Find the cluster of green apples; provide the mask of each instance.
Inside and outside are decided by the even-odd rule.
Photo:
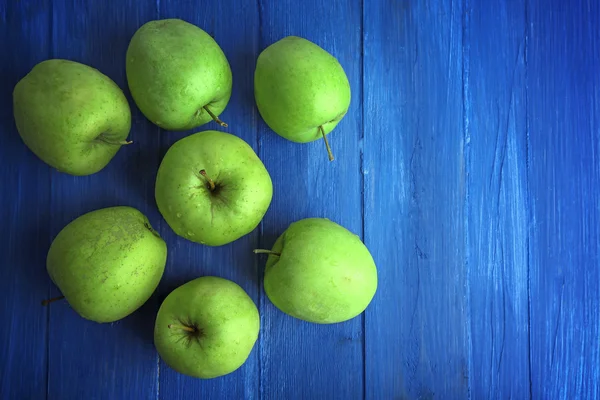
[[[272,201],[273,187],[268,171],[248,143],[229,133],[210,130],[189,135],[172,145],[162,160],[156,177],[155,198],[160,213],[177,236],[208,246],[220,246],[232,242],[256,229]],[[81,317],[100,323],[114,322],[133,313],[151,297],[164,274],[168,246],[141,211],[125,205],[94,210],[75,219],[63,228],[52,242],[47,257],[47,271],[67,302]],[[131,111],[123,92],[112,80],[95,69],[74,61],[53,59],[39,63],[16,85],[13,95],[16,126],[25,144],[44,162],[62,172],[78,176],[94,174],[104,168],[123,145],[132,144],[127,139],[131,126]],[[279,236],[271,250],[256,249],[254,253],[268,253],[263,282],[266,294],[276,307],[293,317],[314,323],[327,324],[349,320],[363,312],[371,301],[377,288],[377,271],[372,256],[357,235],[325,218],[308,218],[293,223]],[[165,130],[178,131],[196,128],[213,120],[224,127],[228,126],[218,118],[228,104],[232,88],[232,74],[227,58],[213,38],[198,27],[176,18],[147,22],[133,36],[126,55],[127,83],[136,105],[149,120]],[[245,362],[259,336],[260,320],[256,305],[243,289],[234,282],[214,276],[203,276],[188,282],[171,292],[161,304],[155,321],[154,343],[164,362],[180,373],[206,379],[231,373]],[[350,101],[350,85],[342,67],[332,55],[306,39],[288,36],[266,48],[258,57],[255,75],[255,98],[260,114],[272,130],[291,141],[304,143],[323,138],[333,160],[326,136],[346,114]]]

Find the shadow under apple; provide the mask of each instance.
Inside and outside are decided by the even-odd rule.
[[[137,310],[122,320],[119,325],[122,329],[126,329],[146,346],[150,346],[154,349],[154,340],[153,336],[155,319],[161,302],[156,290],[147,302],[145,303]]]
[[[42,310],[41,301],[47,298],[50,294],[59,293],[46,271],[46,256],[52,241],[50,225],[50,212],[48,211],[31,220],[31,217],[26,225],[17,225],[19,228],[16,234],[16,242],[11,249],[6,249],[7,253],[13,255],[14,257],[9,256],[10,268],[14,269],[17,273],[17,280],[21,288],[24,288],[30,298],[35,299],[35,303],[40,305],[40,310]],[[20,218],[22,222],[27,218]]]
[[[123,169],[125,176],[122,183],[127,194],[127,198],[134,200],[134,204],[144,204],[151,207],[154,211],[158,212],[156,206],[154,190],[155,182],[159,164],[158,150],[155,146],[150,146],[146,143],[134,143],[123,149],[119,150],[125,154],[120,155],[126,160],[123,160]],[[151,142],[158,142],[153,137]]]
[[[13,111],[13,91],[17,83],[28,73],[35,63],[28,63],[28,65],[6,65],[0,69],[0,97],[0,131],[2,136],[1,140],[2,144],[0,151],[3,156],[3,162],[18,164],[22,164],[22,160],[18,157],[10,156],[16,152],[23,151],[26,147],[19,135],[14,118]]]

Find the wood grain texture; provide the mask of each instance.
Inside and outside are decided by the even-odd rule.
[[[233,82],[232,96],[228,105],[220,117],[229,124],[229,128],[222,128],[213,121],[192,131],[215,130],[226,131],[243,139],[257,152],[256,114],[253,109],[253,63],[257,56],[258,30],[258,12],[256,4],[246,2],[242,5],[233,0],[215,2],[207,1],[159,1],[159,18],[181,18],[198,26],[213,36],[224,52],[232,68]],[[160,288],[161,301],[172,290],[183,283],[203,275],[214,275],[229,279],[240,285],[259,306],[257,261],[251,250],[258,247],[260,228],[233,243],[219,247],[208,247],[193,243],[175,235],[167,224],[162,223],[160,233],[165,238],[171,252],[167,265],[167,269]],[[231,374],[214,380],[202,381],[179,374],[160,362],[160,398],[186,399],[191,398],[219,399],[223,398],[242,399],[259,399],[259,352],[257,343],[244,366]],[[180,133],[161,131],[161,157],[174,142],[191,132]],[[265,333],[263,326],[259,338]]]
[[[3,226],[0,236],[0,256],[2,260],[0,275],[0,314],[2,321],[0,328],[0,399],[40,399],[45,397],[47,378],[47,330],[48,309],[40,305],[41,300],[48,296],[50,286],[45,269],[46,250],[50,243],[50,203],[50,171],[37,157],[24,146],[16,130],[12,110],[12,94],[14,86],[37,63],[49,57],[51,42],[48,34],[51,26],[49,12],[49,1],[41,1],[34,4],[23,2],[0,2],[0,45],[6,57],[0,64],[0,159],[2,163],[0,170],[0,220]],[[13,49],[21,49],[16,57]]]
[[[470,317],[470,385],[472,398],[508,399],[529,397],[529,299],[528,294],[529,206],[527,179],[526,71],[525,64],[526,36],[526,10],[523,2],[493,1],[489,2],[469,1],[465,13],[464,63],[465,145],[466,192],[466,252]]]
[[[600,3],[589,0],[507,0],[369,1],[333,2],[278,0],[237,1],[177,0],[0,0],[0,46],[5,57],[0,66],[0,215],[0,255],[0,399],[384,399],[600,399],[600,99]],[[222,47],[233,69],[233,96],[222,116],[229,128],[210,123],[196,130],[225,130],[247,140],[264,162],[274,181],[274,200],[260,228],[234,243],[213,249],[178,238],[159,215],[153,195],[158,164],[170,145],[191,132],[164,132],[145,119],[130,97],[125,78],[125,52],[131,36],[145,21],[173,17],[183,18],[209,32]],[[81,319],[64,301],[42,308],[40,300],[59,294],[46,273],[45,259],[51,241],[66,224],[87,211],[114,205],[130,205],[144,212],[169,245],[167,270],[157,292],[139,311],[117,323],[101,325]],[[72,177],[53,170],[34,156],[19,139],[12,116],[12,89],[36,63],[55,56],[89,64],[115,80],[128,96],[133,114],[132,145],[123,148],[104,170],[89,177]],[[366,313],[348,322],[328,326],[301,322],[278,311],[265,295],[261,282],[266,257],[252,255],[252,248],[269,248],[290,223],[305,217],[326,217],[362,236],[379,268],[379,290]],[[239,283],[255,301],[261,313],[261,335],[247,363],[230,376],[204,381],[182,376],[163,364],[153,346],[153,325],[160,302],[178,285],[202,275],[219,275]],[[305,36],[336,56],[348,74],[352,90],[351,110],[329,137],[336,159],[329,163],[322,141],[297,145],[274,134],[259,117],[253,97],[253,73],[259,51],[287,35]]]
[[[262,246],[270,248],[276,239],[292,222],[309,217],[324,217],[342,225],[356,234],[362,234],[361,160],[360,155],[362,122],[361,101],[361,2],[301,2],[285,0],[281,1],[260,1],[260,50],[288,35],[301,36],[316,43],[337,58],[346,72],[351,86],[352,98],[349,112],[328,136],[336,159],[330,163],[322,140],[306,144],[293,143],[278,136],[259,118],[260,156],[265,162],[274,182],[274,196],[272,205],[264,220]],[[263,399],[359,399],[363,397],[363,322],[361,316],[340,324],[328,325],[311,324],[293,318],[277,310],[264,294],[261,286],[261,314],[263,325],[263,336],[260,344],[261,358],[261,395]],[[260,257],[260,271],[264,269],[265,257]]]
[[[464,248],[464,224],[465,168],[463,160],[462,59],[462,10],[460,2],[450,1],[430,2],[383,1],[370,3],[364,10],[364,112],[365,240],[379,266],[380,286],[375,301],[366,312],[366,394],[368,399],[459,399],[468,397],[469,389],[467,318],[468,314],[465,292],[467,285]]]
[[[532,398],[571,399],[600,399],[600,262],[598,256],[600,241],[599,228],[600,220],[598,191],[600,187],[599,153],[600,77],[598,73],[600,62],[600,3],[591,1],[553,2],[549,7],[546,2],[530,0],[528,4],[529,30],[527,65],[529,156],[529,173],[531,208],[530,282],[531,302],[531,358]]]

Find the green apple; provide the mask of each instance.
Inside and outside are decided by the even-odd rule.
[[[233,241],[249,233],[257,227],[270,205],[273,190],[271,178],[265,167],[254,151],[245,141],[231,134],[215,131],[205,131],[190,135],[179,140],[168,150],[161,163],[156,177],[155,194],[157,205],[163,217],[176,234],[191,241],[211,246],[219,246]]]
[[[63,172],[78,176],[94,174],[104,168],[115,155],[122,145],[132,143],[126,141],[131,125],[131,112],[127,101],[122,91],[111,79],[92,67],[73,61],[58,59],[51,59],[37,64],[15,87],[13,93],[13,110],[17,129],[24,143],[36,156],[49,165]]]
[[[179,19],[166,19],[147,22],[134,34],[128,48],[126,58],[126,71],[128,83],[132,96],[140,110],[151,122],[164,129],[175,131],[188,130],[204,124],[213,119],[222,126],[227,126],[218,117],[224,110],[231,96],[232,84],[232,73],[226,57],[220,47],[210,35],[198,27]]]
[[[291,224],[277,240],[271,250],[255,250],[255,253],[265,253],[269,254],[264,275],[264,289],[272,303],[282,311],[292,316],[306,321],[323,324],[342,322],[353,318],[363,312],[372,300],[377,288],[377,269],[371,254],[358,236],[339,225],[327,219],[317,218],[307,218]]]
[[[188,282],[174,290],[166,297],[157,314],[154,333],[154,342],[159,354],[166,364],[180,373],[194,377],[208,379],[226,375],[238,369],[247,359],[258,337],[260,326],[259,313],[253,301],[242,288],[233,282],[219,277],[205,276]]]
[[[166,244],[151,226],[146,216],[136,209],[126,206],[118,206],[100,209],[82,215],[64,227],[52,242],[47,257],[47,270],[51,278],[73,309],[84,318],[101,323],[112,322],[123,318],[134,312],[146,302],[155,290],[163,274],[166,262],[167,252]]]
[[[254,86],[255,98],[258,110],[266,123],[274,132],[291,141],[299,143],[308,143],[323,137],[331,162],[333,157],[326,137],[346,114],[350,105],[351,93],[349,82],[344,70],[336,58],[317,45],[303,38],[293,36],[289,36],[274,43],[265,49],[258,57],[255,73]]]

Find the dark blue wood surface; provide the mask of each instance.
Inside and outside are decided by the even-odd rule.
[[[277,0],[241,1],[111,0],[0,0],[0,163],[0,255],[0,399],[395,399],[600,399],[600,3],[590,0],[458,0],[370,0],[343,2]],[[125,50],[135,30],[149,20],[172,17],[187,19],[213,35],[230,61],[234,83],[231,101],[222,116],[232,132],[247,141],[262,158],[274,181],[274,200],[259,229],[224,247],[209,248],[178,239],[159,215],[154,200],[154,182],[159,162],[170,145],[190,132],[163,132],[145,119],[131,101],[125,79]],[[44,269],[48,245],[65,224],[85,212],[122,203],[141,209],[170,246],[166,273],[156,293],[139,311],[117,323],[101,325],[79,318],[64,301],[42,308],[40,300],[59,294]],[[104,170],[89,177],[70,177],[41,163],[21,142],[12,118],[12,89],[36,63],[49,58],[67,58],[97,67],[126,91],[133,111],[132,145],[122,149]],[[269,246],[292,221],[311,216],[330,218],[363,237],[379,267],[379,289],[366,313],[345,323],[328,326],[305,323],[279,312],[265,296],[261,281],[265,258],[252,255],[252,248]],[[255,301],[261,314],[261,336],[245,366],[228,376],[204,382],[177,374],[160,361],[152,342],[153,322],[160,303],[171,290],[186,281],[209,273],[237,281]],[[353,93],[349,112],[329,138],[337,160],[330,164],[320,141],[299,146],[272,133],[258,115],[253,98],[253,69],[260,50],[290,33],[308,38],[336,56],[347,72]],[[222,129],[212,122],[200,129]]]

